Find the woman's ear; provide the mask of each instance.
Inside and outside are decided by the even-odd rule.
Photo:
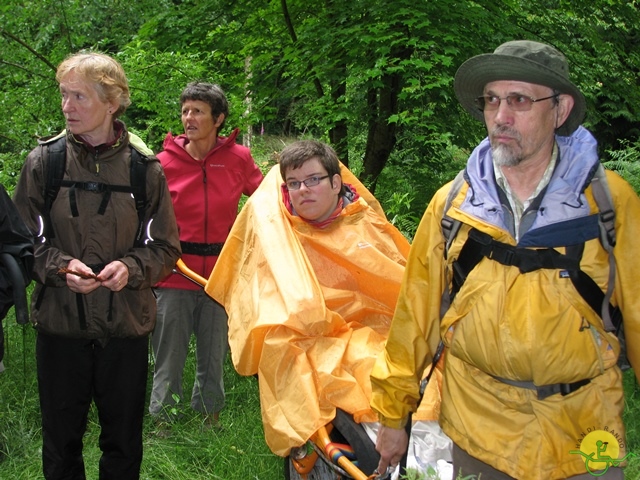
[[[333,191],[335,191],[340,192],[342,188],[342,179],[340,175],[341,174],[334,174],[331,178],[331,186]]]
[[[223,122],[225,118],[225,115],[222,113],[220,113],[217,118],[215,116],[214,119],[214,126],[218,129]]]

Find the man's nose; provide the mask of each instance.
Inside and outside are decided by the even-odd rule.
[[[508,124],[512,121],[514,113],[509,104],[506,98],[502,98],[498,106],[497,110],[495,110],[493,115],[495,123],[502,124]]]

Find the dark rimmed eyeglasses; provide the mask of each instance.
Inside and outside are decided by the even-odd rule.
[[[329,174],[324,176],[313,176],[301,181],[294,180],[288,181],[285,183],[288,190],[299,190],[302,184],[309,188],[316,186],[320,183],[320,181],[324,179],[329,178]]]
[[[520,112],[532,110],[531,109],[534,103],[558,97],[560,94],[559,93],[546,97],[537,99],[521,94],[512,94],[505,97],[499,97],[495,95],[487,95],[481,96],[475,99],[475,102],[480,111],[494,111],[498,109],[502,100],[506,100],[511,110]]]

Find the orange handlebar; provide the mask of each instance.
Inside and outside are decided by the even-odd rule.
[[[345,456],[341,456],[337,461],[338,465],[356,480],[367,480],[371,478],[366,475]],[[326,427],[322,426],[314,435],[313,440],[326,452],[328,457],[330,458],[329,447],[331,440],[327,431]]]
[[[193,271],[184,263],[182,259],[178,259],[176,263],[176,268],[173,270],[177,272],[175,273],[180,273],[193,281],[203,287],[206,285],[207,281],[205,278]]]

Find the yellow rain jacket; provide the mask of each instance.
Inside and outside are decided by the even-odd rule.
[[[446,355],[440,423],[446,434],[467,453],[518,479],[547,480],[565,478],[586,472],[585,456],[575,452],[593,453],[582,441],[592,431],[609,432],[616,440],[607,451],[619,460],[627,454],[622,417],[624,403],[621,372],[616,363],[620,345],[615,335],[605,331],[602,321],[559,270],[543,269],[526,273],[484,257],[471,272],[444,317],[440,320],[441,295],[451,274],[451,264],[457,257],[472,227],[486,233],[498,241],[515,245],[514,237],[494,219],[500,214],[500,203],[493,202],[497,196],[486,140],[474,153],[467,166],[467,180],[453,200],[447,214],[463,223],[445,258],[441,222],[451,183],[439,190],[430,203],[414,238],[396,311],[386,347],[372,370],[373,405],[384,425],[400,428],[418,399],[418,375],[430,361],[440,339],[445,339]],[[628,357],[638,376],[640,361],[640,296],[637,291],[640,280],[638,239],[640,235],[640,200],[628,184],[613,172],[606,172],[616,214],[617,245],[614,250],[617,266],[612,302],[622,309]],[[598,211],[590,186],[583,191],[591,167],[596,165],[595,140],[581,127],[575,137],[560,143],[560,160],[545,194],[551,203],[542,205],[547,232],[571,215],[576,222]],[[581,268],[606,291],[610,259],[597,237],[585,242]],[[591,382],[566,396],[556,394],[539,401],[535,390],[510,385],[495,377],[544,385],[575,382],[587,379]],[[545,228],[534,222],[529,234],[541,233]],[[568,238],[576,233],[568,230],[561,234]],[[613,463],[599,462],[601,470]]]
[[[334,419],[336,407],[352,413],[357,421],[376,421],[377,417],[369,406],[371,391],[369,374],[386,338],[395,306],[410,244],[387,220],[378,203],[358,180],[346,168],[342,169],[343,181],[354,186],[361,197],[345,207],[339,217],[325,229],[318,229],[288,212],[282,201],[280,167],[275,166],[247,202],[237,219],[205,288],[207,293],[224,306],[229,316],[229,343],[235,368],[242,375],[258,374],[262,414],[267,444],[276,455],[286,456],[292,447],[303,445],[317,429]]]

